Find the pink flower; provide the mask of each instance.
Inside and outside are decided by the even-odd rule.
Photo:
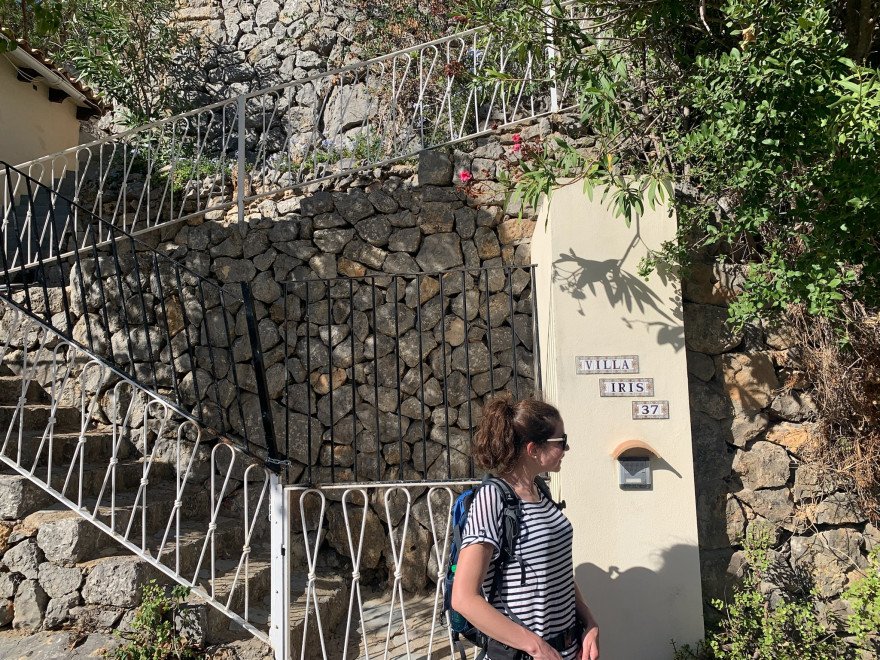
[[[519,142],[516,142],[513,147],[512,149],[514,152],[518,152],[521,150],[522,146]]]
[[[465,183],[469,181],[473,178],[472,174],[469,171],[465,170],[461,172],[460,171],[459,177],[462,182]]]
[[[514,134],[512,137],[513,141],[515,145],[519,145],[520,144],[522,140],[522,136],[519,134]]]

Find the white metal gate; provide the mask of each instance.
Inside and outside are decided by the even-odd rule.
[[[477,482],[453,481],[424,483],[345,484],[317,487],[288,487],[283,490],[285,547],[286,589],[283,594],[272,591],[280,611],[288,612],[289,621],[272,627],[273,645],[284,644],[284,658],[304,660],[435,659],[454,657],[450,633],[442,613],[445,566],[450,549],[452,508],[458,495]],[[425,575],[427,585],[418,590],[411,589]]]

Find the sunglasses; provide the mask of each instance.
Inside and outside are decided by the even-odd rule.
[[[569,445],[567,441],[567,434],[564,434],[559,438],[546,439],[546,443],[560,443],[560,445],[565,451],[570,449]]]

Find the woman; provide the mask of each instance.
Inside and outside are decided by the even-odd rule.
[[[510,397],[499,397],[485,405],[481,423],[474,440],[474,457],[477,463],[509,484],[522,502],[517,547],[519,558],[499,567],[493,562],[500,552],[502,497],[497,487],[488,484],[480,488],[473,500],[464,532],[452,594],[452,607],[491,639],[487,660],[517,656],[506,648],[518,649],[536,660],[599,660],[598,626],[574,582],[572,555],[572,525],[552,502],[544,498],[535,484],[535,477],[544,472],[558,472],[568,444],[563,421],[558,410],[550,404],[534,400],[511,402]],[[496,569],[504,571],[501,586],[491,605],[482,594],[489,593]]]

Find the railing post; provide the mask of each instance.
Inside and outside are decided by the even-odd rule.
[[[245,155],[246,143],[246,129],[245,114],[246,104],[244,95],[238,95],[237,100],[238,151],[237,154],[237,196],[238,218],[240,232],[244,230],[245,216],[245,202],[244,204],[246,175],[245,171],[246,161]]]
[[[547,22],[545,26],[545,33],[548,43],[546,53],[551,81],[550,98],[550,111],[554,113],[559,112],[558,86],[556,74],[555,60],[557,53],[554,43],[555,33],[555,20],[552,14],[552,10],[553,4],[545,5],[547,14]]]
[[[271,561],[270,578],[271,582],[269,639],[274,653],[274,660],[288,660],[288,645],[290,625],[289,616],[289,599],[290,595],[286,547],[289,537],[288,504],[285,499],[285,491],[279,474],[270,472],[270,523]]]
[[[242,296],[248,333],[252,352],[252,360],[254,369],[268,459],[267,466],[274,471],[279,470],[282,458],[279,454],[277,447],[266,376],[265,366],[261,349],[258,330],[250,288],[246,282],[241,282]]]

